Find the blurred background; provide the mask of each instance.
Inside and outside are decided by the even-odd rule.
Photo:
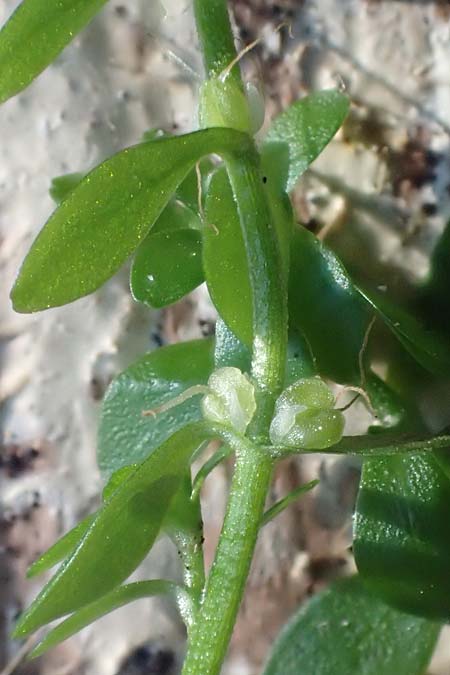
[[[43,579],[25,581],[25,571],[31,561],[98,504],[102,484],[95,460],[96,430],[100,403],[111,378],[144,352],[159,345],[214,333],[215,314],[203,287],[163,312],[153,312],[130,299],[126,268],[93,295],[64,308],[30,316],[13,314],[7,297],[26,250],[54,207],[48,192],[53,176],[88,170],[115,151],[139,141],[145,131],[157,127],[176,134],[196,129],[196,97],[202,69],[189,0],[111,0],[96,19],[27,90],[0,107],[0,389],[2,441],[0,459],[0,675],[170,675],[178,672],[184,649],[184,631],[173,606],[159,599],[141,601],[113,613],[31,665],[21,659],[27,648],[8,639],[15,617],[38,591]],[[238,46],[261,39],[242,63],[247,78],[256,84],[266,99],[266,125],[277,112],[308,92],[337,86],[345,88],[352,100],[351,114],[339,134],[303,178],[293,197],[298,220],[327,241],[353,271],[370,279],[384,279],[399,297],[407,297],[412,283],[426,278],[430,253],[450,216],[450,2],[446,0],[232,0],[231,7]],[[281,464],[274,481],[273,499],[301,482],[320,476],[320,486],[263,529],[249,584],[225,669],[226,675],[258,675],[274,636],[297,606],[332,579],[354,569],[349,550],[352,512],[360,467],[354,459],[330,459],[317,455]],[[211,559],[220,528],[230,466],[224,464],[205,482],[204,501],[207,562]],[[177,553],[166,540],[161,540],[135,576],[179,575]],[[422,404],[437,428],[449,405],[449,394],[424,392]],[[450,673],[449,631],[445,628],[428,673],[442,675]],[[355,433],[365,428],[368,413],[356,402],[349,414],[349,427]],[[3,0],[0,6],[1,25],[18,4],[17,0]]]

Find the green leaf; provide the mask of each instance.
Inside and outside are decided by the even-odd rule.
[[[368,303],[372,305],[387,325],[414,359],[427,370],[436,375],[444,376],[450,374],[450,350],[449,341],[443,338],[438,334],[425,328],[413,315],[395,304],[384,295],[374,290],[358,288],[358,290]]]
[[[129,576],[150,550],[158,534],[165,515],[187,469],[192,454],[207,437],[203,423],[194,423],[178,431],[155,450],[117,489],[103,507],[71,556],[60,568],[20,619],[15,631],[17,637],[26,635],[53,620],[93,602],[112,590]]]
[[[192,489],[192,498],[196,499],[199,497],[201,489],[206,479],[213,470],[224,460],[232,454],[232,451],[230,447],[226,445],[222,445],[202,466],[198,471],[193,482]]]
[[[371,314],[361,299],[343,265],[330,249],[304,228],[299,228],[294,232],[291,253],[291,265],[289,289],[289,303],[291,324],[305,337],[316,360],[319,373],[337,382],[359,384],[361,379],[359,359]]]
[[[11,295],[16,312],[32,312],[67,303],[93,292],[114,274],[144,238],[178,186],[198,159],[209,153],[244,153],[250,139],[244,134],[226,129],[208,129],[183,136],[158,140],[141,144],[119,152],[91,172],[72,191],[52,215],[38,236],[24,262]]]
[[[195,384],[205,384],[213,368],[213,340],[208,339],[188,342],[167,346],[145,355],[113,380],[104,398],[100,423],[98,445],[98,463],[102,471],[109,474],[124,466],[141,461],[173,433],[189,422],[200,419],[201,415],[198,396],[167,411],[159,413],[154,416],[142,416],[143,411],[155,409]]]
[[[364,463],[360,490],[357,502],[354,549],[356,563],[361,576],[370,588],[386,601],[403,610],[433,619],[445,621],[450,621],[450,521],[449,516],[450,482],[437,463],[431,453],[421,453],[414,456],[395,456],[368,460]]]
[[[94,521],[96,514],[91,514],[78,523],[78,524],[63,536],[31,565],[27,571],[28,578],[34,577],[51,568],[59,562],[67,557],[75,548],[81,539]]]
[[[230,366],[238,367],[242,372],[249,372],[251,364],[251,352],[250,348],[238,339],[219,316],[216,322],[215,333],[215,346],[214,359],[216,368],[220,368]]]
[[[64,48],[91,20],[105,4],[106,0],[59,0],[53,3],[46,0],[24,0],[0,32],[0,102],[3,102],[23,89],[51,63]]]
[[[49,191],[52,198],[56,204],[60,204],[76,186],[80,183],[84,176],[82,173],[70,173],[72,174],[67,174],[53,178],[51,186]]]
[[[253,309],[251,289],[244,243],[238,213],[227,174],[222,169],[212,176],[207,195],[205,209],[206,225],[203,231],[203,262],[205,277],[212,301],[224,321],[233,333],[247,346],[252,345],[252,321]]]
[[[151,580],[132,583],[115,589],[94,602],[77,611],[48,633],[44,639],[30,653],[29,658],[35,658],[43,654],[49,649],[54,647],[103,616],[133,601],[157,595],[176,595],[183,590],[174,583],[166,580]]]
[[[171,232],[175,230],[188,229],[200,230],[202,226],[198,215],[189,208],[173,198],[164,209],[152,227],[151,234],[166,232]]]
[[[266,137],[263,152],[270,157],[272,163],[282,175],[286,176],[285,188],[287,192],[291,191],[299,178],[331,140],[343,122],[348,113],[349,107],[349,99],[337,90],[325,90],[308,96],[296,102],[276,118],[273,122]]]
[[[263,675],[296,675],[300,673],[320,675],[423,675],[432,655],[440,630],[440,625],[402,613],[392,609],[369,594],[357,577],[341,580],[316,596],[296,614],[282,631],[276,642]]]
[[[261,526],[263,526],[275,518],[302,495],[311,490],[319,484],[319,480],[313,480],[300,486],[291,492],[282,499],[277,502],[263,514],[261,521]]]
[[[415,435],[408,435],[399,431],[387,432],[365,435],[343,437],[339,443],[327,449],[326,452],[369,456],[383,456],[407,454],[415,454],[424,451],[432,452],[444,448],[450,447],[450,435],[446,433],[442,433],[438,435],[432,435],[428,433],[423,433]]]
[[[177,301],[193,290],[203,282],[202,251],[202,238],[200,233],[190,229],[181,229],[156,234],[150,233],[137,250],[132,267],[130,281],[131,289],[134,299],[155,308],[164,307]]]

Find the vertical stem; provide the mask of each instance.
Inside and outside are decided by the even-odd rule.
[[[218,675],[225,655],[238,611],[251,562],[271,476],[272,463],[268,456],[257,448],[244,441],[239,450],[225,519],[217,549],[214,563],[208,578],[204,599],[190,632],[188,650],[183,670],[183,675]]]
[[[236,456],[235,469],[226,513],[213,565],[205,586],[204,596],[189,634],[188,649],[182,675],[218,675],[229,643],[249,571],[271,477],[273,459],[257,444],[267,440],[269,426],[275,400],[282,387],[285,366],[287,338],[287,301],[286,276],[283,272],[280,252],[261,172],[256,148],[252,146],[247,154],[238,158],[230,154],[226,158],[226,166],[239,214],[249,268],[253,307],[252,376],[256,386],[257,410],[249,433],[250,439],[238,438],[233,448]],[[225,0],[194,0],[195,14],[208,78],[217,75],[232,62],[236,54]],[[239,70],[236,66],[230,75],[241,86]]]
[[[199,36],[207,78],[220,75],[227,66],[232,62],[236,55],[233,35],[231,29],[230,21],[226,3],[222,0],[194,0],[194,7],[197,30]],[[239,66],[236,64],[231,71],[229,77],[242,87]]]

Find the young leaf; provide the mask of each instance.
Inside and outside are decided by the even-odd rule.
[[[308,96],[296,102],[283,112],[273,121],[266,137],[263,152],[270,155],[272,163],[276,163],[278,171],[286,176],[285,190],[289,192],[293,189],[298,179],[322,151],[331,140],[343,122],[348,113],[349,107],[349,99],[337,90],[325,90]]]
[[[190,229],[179,229],[167,232],[150,233],[139,247],[136,252],[131,271],[130,284],[133,296],[136,300],[155,308],[160,308],[176,302],[203,282],[202,251],[202,238],[200,233]]]
[[[450,482],[435,460],[432,453],[422,453],[412,456],[396,456],[365,460],[356,510],[354,550],[357,567],[365,583],[384,600],[403,610],[433,619],[444,621],[450,621],[450,523],[448,515],[448,507],[450,500]]]
[[[24,262],[11,295],[15,309],[20,312],[32,312],[67,303],[93,292],[115,273],[146,235],[177,187],[197,160],[204,155],[214,152],[222,153],[245,152],[249,138],[241,133],[226,129],[208,129],[179,137],[165,138],[131,147],[116,154],[91,172],[72,191],[52,215],[35,241]]]
[[[211,472],[226,458],[231,455],[232,451],[230,447],[226,445],[222,445],[202,466],[197,473],[192,485],[192,494],[191,492],[192,499],[197,499],[199,495],[204,482]]]
[[[198,420],[201,416],[198,396],[167,411],[143,417],[143,411],[153,410],[195,384],[206,384],[208,378],[213,369],[213,340],[199,340],[164,347],[144,356],[113,380],[104,398],[100,423],[98,445],[98,461],[100,468],[104,473],[109,474],[131,463],[141,461],[173,433],[190,421]]]
[[[13,96],[30,84],[32,80],[48,66],[64,48],[91,20],[105,4],[106,0],[59,0],[53,3],[46,0],[23,0],[0,32],[0,103]]]
[[[176,583],[165,580],[151,580],[132,583],[119,587],[108,593],[96,601],[75,612],[47,634],[45,638],[30,653],[29,658],[36,658],[67,639],[90,624],[109,613],[133,601],[157,595],[176,595],[184,591]]]
[[[77,525],[64,535],[29,567],[27,571],[28,578],[34,577],[51,568],[59,562],[67,557],[75,548],[81,539],[94,521],[96,514],[91,514],[78,523]]]
[[[421,366],[436,375],[446,376],[450,374],[450,348],[448,342],[436,333],[428,330],[410,313],[396,305],[385,296],[377,291],[358,288],[361,294],[370,305],[372,305],[405,348]]]
[[[204,426],[200,423],[194,423],[178,431],[166,441],[125,480],[113,494],[101,510],[73,553],[44,588],[30,607],[21,617],[15,630],[15,636],[24,636],[51,621],[74,611],[98,599],[116,587],[130,575],[152,547],[171,502],[179,487],[193,453],[207,436]]]
[[[337,382],[360,384],[360,355],[370,317],[369,311],[362,301],[345,269],[337,257],[312,234],[304,228],[297,228],[293,236],[291,252],[291,265],[289,289],[290,320],[292,325],[304,335],[316,359],[319,373]]]
[[[313,480],[300,486],[291,492],[282,499],[277,502],[263,514],[261,521],[261,526],[263,526],[275,518],[287,508],[291,504],[296,501],[301,496],[315,487],[319,484],[319,480]]]
[[[440,630],[440,625],[398,612],[376,599],[366,590],[358,577],[341,580],[314,597],[295,615],[283,630],[276,641],[263,675],[296,675],[300,673],[320,675],[423,675],[432,655]]]
[[[51,197],[55,203],[59,205],[78,184],[79,184],[85,175],[81,173],[70,173],[72,174],[67,174],[53,178],[49,192]]]

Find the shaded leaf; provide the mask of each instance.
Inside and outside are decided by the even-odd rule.
[[[294,232],[291,253],[291,263],[289,291],[290,322],[297,330],[304,335],[316,360],[319,373],[337,382],[359,384],[360,378],[359,358],[368,324],[371,316],[345,269],[333,252],[304,228],[299,228]]]
[[[318,675],[423,675],[432,655],[440,630],[440,625],[398,612],[373,597],[364,587],[358,577],[341,580],[316,596],[298,612],[282,631],[276,642],[263,675],[296,675],[310,673]]]
[[[46,68],[64,48],[91,20],[105,4],[106,0],[59,0],[53,3],[46,0],[23,0],[0,32],[0,103],[13,96],[30,84],[32,80]]]
[[[238,213],[229,181],[226,172],[222,170],[215,173],[211,179],[206,200],[205,213],[206,225],[203,231],[203,261],[204,273],[211,299],[223,320],[235,335],[249,347],[252,342],[252,326],[253,304],[245,247]]]
[[[129,576],[150,550],[158,534],[164,517],[185,473],[193,452],[207,438],[202,422],[184,427],[167,440],[124,481],[105,504],[71,556],[60,568],[29,608],[21,617],[15,629],[15,636],[23,636],[53,620],[93,602],[112,590]]]
[[[47,222],[35,241],[24,262],[11,295],[15,309],[21,312],[32,312],[67,303],[93,292],[114,274],[144,238],[178,186],[199,157],[214,152],[245,152],[248,136],[228,129],[208,129],[179,137],[165,138],[131,147],[116,154],[89,173],[61,204]]]
[[[166,580],[151,580],[132,583],[115,589],[94,602],[77,611],[48,633],[44,639],[34,648],[28,658],[35,658],[41,655],[51,648],[57,645],[103,616],[133,601],[157,595],[176,595],[183,590],[174,583]]]
[[[270,155],[272,164],[276,165],[280,174],[286,176],[285,190],[289,192],[293,189],[298,179],[322,151],[331,140],[343,122],[348,113],[349,107],[349,99],[337,90],[325,90],[308,96],[294,103],[274,120],[266,136],[263,152]]]
[[[449,341],[424,326],[411,314],[391,301],[384,295],[376,291],[359,288],[359,292],[374,308],[406,349],[418,363],[433,374],[442,376],[450,374],[450,348]]]
[[[365,583],[384,600],[406,611],[433,619],[450,621],[450,521],[448,515],[448,506],[450,502],[450,482],[435,460],[432,453],[422,453],[407,457],[397,456],[366,460],[363,466],[361,484],[356,510],[354,550],[357,567]]]
[[[108,474],[134,462],[142,461],[146,457],[163,441],[190,421],[198,420],[201,416],[198,396],[167,411],[153,416],[142,416],[143,411],[151,410],[172,399],[191,386],[206,383],[213,368],[213,340],[208,339],[177,344],[161,348],[144,356],[115,378],[108,389],[103,402],[98,441],[98,462],[101,470]]]
[[[238,339],[219,316],[216,322],[215,335],[215,350],[214,354],[215,366],[217,368],[232,366],[239,368],[243,372],[249,372],[251,363],[251,352],[250,348]]]
[[[76,186],[80,183],[84,176],[82,173],[70,173],[72,174],[67,174],[53,178],[49,192],[52,198],[56,204],[60,204]]]
[[[190,229],[177,229],[169,231],[154,234],[150,233],[139,247],[136,252],[131,271],[130,284],[134,299],[155,308],[160,308],[176,302],[203,282],[202,251],[202,238],[200,233]]]

